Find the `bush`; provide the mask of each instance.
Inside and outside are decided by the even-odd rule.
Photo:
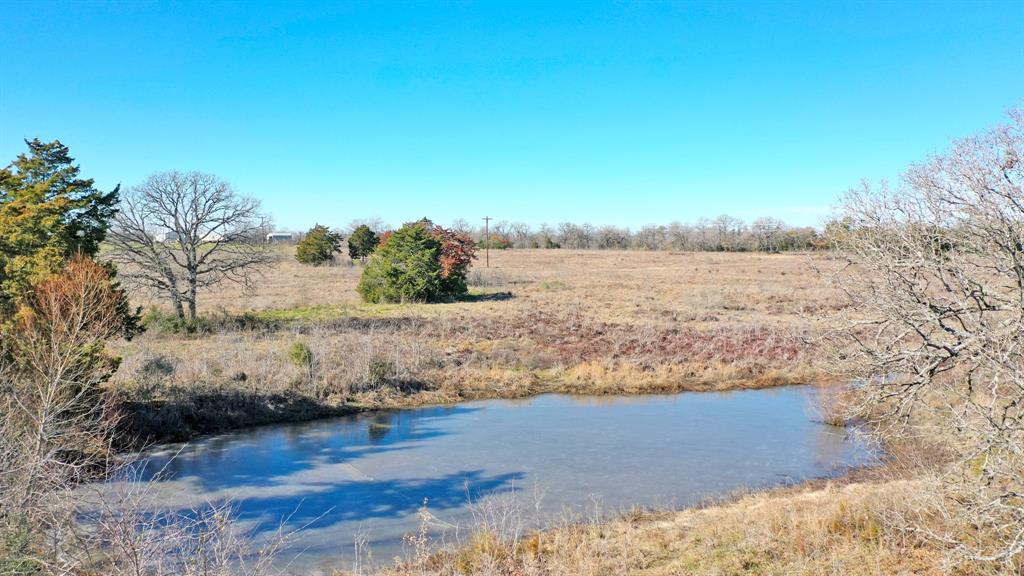
[[[467,276],[476,252],[477,246],[467,234],[457,232],[438,226],[434,226],[431,233],[441,241],[441,254],[440,259],[442,282],[442,298],[449,299],[463,295],[468,291]]]
[[[364,260],[372,254],[379,244],[379,237],[366,225],[360,225],[353,231],[348,240],[348,247],[349,255],[352,260]]]
[[[440,256],[442,243],[422,225],[406,225],[389,236],[386,242],[378,248],[364,270],[357,290],[366,302],[435,301],[442,296]]]
[[[466,277],[477,247],[468,236],[448,230],[424,220],[404,225],[401,229],[386,235],[364,270],[358,289],[364,300],[368,302],[432,302],[450,300],[467,292]]]
[[[478,244],[478,248],[488,248],[494,250],[503,250],[512,248],[512,242],[509,238],[500,235],[492,234],[490,238],[482,239]]]
[[[396,377],[397,370],[394,362],[386,358],[375,355],[370,360],[368,365],[369,379],[368,385],[372,388],[380,388],[386,386],[390,381]]]
[[[213,332],[213,326],[209,319],[204,317],[198,317],[192,320],[181,318],[174,314],[170,314],[154,307],[149,310],[142,318],[142,326],[157,333],[174,334],[208,334]]]
[[[341,237],[330,231],[327,227],[316,224],[297,245],[296,258],[300,263],[318,266],[333,261],[335,253],[340,251]]]
[[[139,376],[148,380],[159,380],[168,378],[174,374],[175,370],[175,364],[165,356],[157,354],[149,357],[144,361],[139,369]]]
[[[309,368],[313,363],[313,354],[308,345],[300,341],[295,341],[289,349],[289,358],[295,365],[301,368]]]

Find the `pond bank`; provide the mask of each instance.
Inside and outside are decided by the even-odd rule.
[[[422,382],[387,385],[346,398],[332,397],[320,399],[295,391],[264,393],[251,387],[197,386],[190,388],[177,387],[156,397],[135,399],[116,389],[114,395],[122,416],[119,428],[120,446],[129,450],[156,443],[185,441],[208,435],[259,426],[305,422],[372,411],[451,405],[469,401],[497,399],[521,399],[546,394],[563,394],[584,396],[670,394],[685,392],[752,390],[827,381],[824,376],[805,371],[790,373],[772,372],[753,378],[736,376],[732,378],[689,377],[669,371],[638,373],[631,370],[578,367],[567,374],[553,375],[507,370],[491,370],[472,379],[461,373],[455,377],[441,373],[434,374],[429,383]]]

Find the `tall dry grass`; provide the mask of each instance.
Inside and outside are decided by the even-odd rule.
[[[373,573],[391,576],[454,576],[627,575],[663,576],[687,574],[716,575],[820,575],[853,576],[929,575],[950,574],[980,576],[995,574],[990,567],[951,562],[949,554],[922,535],[906,530],[900,516],[907,513],[929,513],[936,510],[932,495],[933,476],[849,482],[828,482],[747,495],[726,503],[681,511],[648,512],[637,511],[607,518],[565,520],[540,531],[528,528],[522,517],[530,511],[497,505],[478,518],[477,527],[454,546],[444,547],[422,532],[412,536],[414,545],[405,561]]]

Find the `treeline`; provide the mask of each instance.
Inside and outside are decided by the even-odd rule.
[[[828,248],[827,235],[812,227],[795,227],[773,218],[759,218],[749,223],[726,214],[713,219],[700,219],[693,223],[672,222],[666,225],[647,225],[635,230],[616,226],[595,226],[588,223],[579,224],[566,222],[555,225],[543,224],[536,228],[521,222],[498,221],[491,224],[487,232],[481,227],[474,227],[464,220],[456,220],[451,227],[455,230],[472,235],[481,246],[494,249],[511,248],[524,248],[611,249],[706,251],[726,251],[731,252],[756,251],[773,252],[816,250]]]

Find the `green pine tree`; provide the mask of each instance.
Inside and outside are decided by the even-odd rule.
[[[376,248],[379,242],[378,236],[366,225],[360,225],[353,231],[348,240],[348,249],[350,258],[354,260],[364,260],[371,255]]]
[[[297,245],[296,258],[299,262],[316,266],[324,264],[333,260],[334,254],[340,251],[341,237],[337,234],[332,233],[327,227],[318,224],[313,227]]]
[[[60,270],[72,255],[92,256],[96,254],[117,208],[119,187],[110,192],[102,192],[94,188],[94,180],[79,178],[80,170],[69,153],[69,149],[59,141],[46,143],[34,139],[25,141],[29,152],[21,154],[8,166],[0,171],[0,314],[7,315],[11,313],[15,301],[28,290],[29,286]]]
[[[425,226],[417,224],[407,224],[392,234],[376,251],[363,271],[358,290],[365,301],[374,303],[389,302],[426,302],[440,300],[443,296],[443,279],[440,259],[442,247],[441,240],[430,232]]]

